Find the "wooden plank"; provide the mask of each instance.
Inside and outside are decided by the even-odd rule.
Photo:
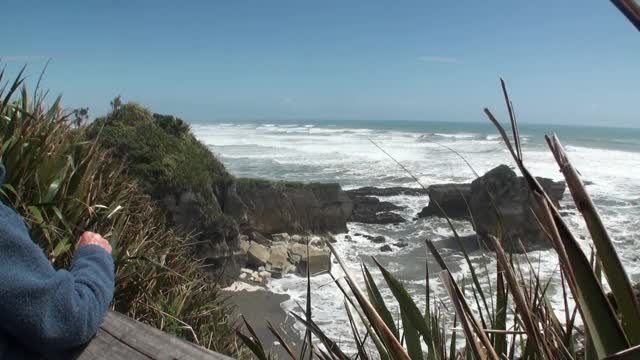
[[[72,358],[86,360],[115,359],[148,360],[150,360],[148,356],[144,355],[132,348],[126,345],[103,330],[99,328],[98,332],[91,342],[77,354]]]
[[[99,360],[103,359],[118,360],[122,359],[141,360],[157,359],[162,360],[193,359],[203,359],[226,360],[231,358],[211,351],[163,332],[157,329],[134,320],[116,312],[108,312],[98,332],[92,341],[72,357],[77,360]]]

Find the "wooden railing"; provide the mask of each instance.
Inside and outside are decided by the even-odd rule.
[[[92,341],[73,354],[70,358],[78,360],[139,360],[160,359],[164,360],[189,359],[198,360],[202,359],[227,360],[232,358],[211,351],[163,332],[157,329],[141,323],[119,313],[110,311],[106,316],[98,332]]]

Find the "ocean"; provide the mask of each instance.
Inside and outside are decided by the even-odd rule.
[[[304,122],[207,123],[191,124],[195,135],[209,147],[234,176],[310,182],[337,182],[345,189],[367,186],[389,187],[394,186],[420,187],[415,181],[392,160],[373,144],[378,145],[406,167],[425,187],[433,184],[469,182],[475,178],[473,172],[458,155],[441,145],[451,148],[465,158],[477,173],[482,174],[500,164],[514,165],[496,130],[488,123],[385,121],[326,121]],[[544,133],[557,133],[568,155],[589,185],[588,189],[601,213],[630,276],[634,282],[640,281],[640,143],[640,129],[521,124],[520,129],[525,163],[534,175],[561,181],[562,177],[544,141]],[[420,307],[424,308],[426,262],[431,272],[431,285],[436,296],[447,298],[436,276],[437,264],[428,255],[423,239],[428,238],[437,242],[451,235],[451,231],[444,220],[435,218],[413,220],[417,213],[428,204],[428,197],[396,196],[383,199],[407,207],[399,212],[408,221],[399,225],[377,225],[350,223],[349,230],[354,242],[344,241],[344,234],[338,234],[336,246],[353,274],[361,280],[360,263],[373,266],[371,256],[375,257],[402,281]],[[349,349],[350,330],[342,295],[327,274],[312,278],[312,309],[314,320],[332,337]],[[305,304],[306,279],[291,274],[281,279],[271,281],[266,285],[269,292],[288,295],[288,299],[280,304],[284,311],[300,311],[297,304]],[[528,253],[544,279],[551,279],[550,296],[557,310],[562,308],[557,261],[552,251],[537,251]],[[388,242],[404,238],[410,243],[408,247],[389,253],[380,252],[379,245],[355,234],[384,235]],[[588,233],[584,222],[576,211],[567,208],[566,220],[582,241],[585,251],[589,251]],[[468,277],[468,269],[461,255],[452,250],[444,252],[445,261],[453,268],[455,277]],[[485,262],[490,272],[495,270],[495,260],[492,255],[478,252],[471,255],[474,262]],[[464,221],[454,221],[455,226],[461,234],[472,234],[471,225]],[[566,207],[572,202],[568,189],[560,206]],[[383,280],[378,272],[374,271],[377,283],[384,289]],[[343,276],[338,266],[333,266],[334,277]],[[383,291],[383,296],[391,302],[393,298],[389,291]],[[296,329],[302,333],[303,327],[298,324]]]

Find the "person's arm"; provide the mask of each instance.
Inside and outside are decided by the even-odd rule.
[[[0,277],[0,330],[28,348],[39,352],[67,350],[87,342],[96,333],[113,295],[114,287],[114,267],[112,257],[104,248],[89,241],[85,245],[79,246],[74,254],[71,268],[67,271],[54,269],[40,248],[31,240],[21,218],[0,204]]]

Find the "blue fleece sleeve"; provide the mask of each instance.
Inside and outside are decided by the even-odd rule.
[[[70,270],[54,270],[43,252],[31,239],[21,218],[5,206],[0,203],[0,330],[28,348],[40,352],[67,350],[87,342],[96,333],[113,295],[114,287],[114,267],[111,255],[96,245],[83,245],[75,252]]]

